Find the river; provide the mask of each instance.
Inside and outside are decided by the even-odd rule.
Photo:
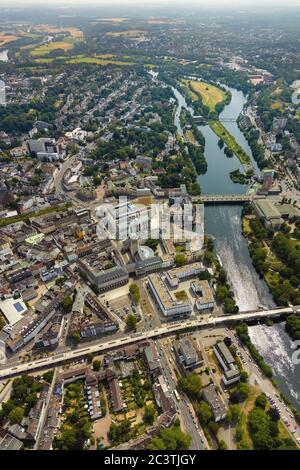
[[[270,327],[262,325],[253,326],[249,328],[249,334],[252,341],[256,346],[267,362],[272,368],[276,379],[280,388],[298,410],[300,411],[300,365],[293,364],[292,356],[295,351],[292,347],[292,341],[285,331],[284,327],[284,323],[278,323]]]
[[[213,237],[217,252],[226,271],[238,305],[241,311],[254,310],[260,307],[273,307],[274,303],[268,288],[264,281],[259,278],[252,264],[246,240],[242,234],[241,219],[242,207],[238,205],[217,205],[205,207],[205,232]],[[260,325],[249,327],[249,333],[254,343],[273,369],[275,377],[280,387],[296,407],[299,398],[300,366],[294,366],[291,360],[291,341],[285,332],[282,324],[276,324],[271,327]],[[237,157],[228,158],[218,146],[218,138],[208,125],[198,127],[206,138],[205,154],[208,165],[208,170],[206,174],[199,177],[202,194],[244,194],[247,190],[247,186],[233,183],[229,176],[229,172],[238,168],[243,169]],[[231,102],[226,106],[220,115],[220,119],[228,118],[236,119],[242,110],[246,100],[244,93],[229,87],[232,97]],[[224,125],[250,157],[253,168],[259,173],[259,170],[246,140],[235,122],[223,122]],[[186,102],[180,92],[176,89],[176,97],[179,103],[177,111],[186,106]],[[175,112],[175,125],[177,125],[178,117]]]

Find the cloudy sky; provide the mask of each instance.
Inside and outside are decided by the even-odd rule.
[[[185,6],[189,4],[206,7],[210,7],[219,5],[224,6],[234,6],[239,8],[253,6],[272,6],[270,5],[279,6],[300,6],[300,0],[220,0],[10,0],[9,2],[6,0],[0,0],[0,5],[10,8],[11,7],[29,5],[60,5],[61,7],[73,5],[107,5],[115,5],[136,4],[141,7],[144,5],[150,6],[155,5],[168,5]]]

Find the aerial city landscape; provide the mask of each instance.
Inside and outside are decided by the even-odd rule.
[[[290,450],[300,450],[300,5],[227,9],[200,5],[154,5],[150,2],[112,4],[91,1],[91,5],[38,2],[26,7],[20,2],[15,8],[1,5],[0,34],[0,450],[94,450],[121,451]]]

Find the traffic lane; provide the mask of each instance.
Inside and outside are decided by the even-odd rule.
[[[294,437],[300,445],[300,428],[295,419],[289,408],[285,405],[283,401],[278,394],[278,392],[267,378],[264,377],[258,365],[254,363],[252,359],[250,354],[243,345],[240,344],[234,333],[230,332],[233,340],[233,344],[237,347],[240,352],[240,357],[247,372],[255,378],[256,383],[259,387],[268,397],[271,406],[277,407],[280,414],[281,419],[288,431],[292,433]],[[272,400],[270,402],[269,396]]]
[[[202,438],[199,432],[199,427],[197,423],[197,418],[193,415],[192,411],[193,409],[191,405],[186,404],[187,398],[186,401],[183,400],[179,402],[176,402],[177,410],[178,408],[184,421],[184,427],[187,432],[191,435],[192,439],[192,446],[197,450],[204,450],[205,448],[204,442],[202,442]],[[168,360],[165,355],[166,354],[162,347],[157,342],[157,347],[159,354],[159,360],[162,366],[162,370],[166,378],[170,393],[172,393],[177,387],[177,383],[176,383],[170,370],[170,366]]]

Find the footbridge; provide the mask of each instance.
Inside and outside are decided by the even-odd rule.
[[[256,321],[284,316],[294,313],[300,314],[300,306],[289,307],[278,308],[249,312],[245,312],[237,314],[214,317],[207,315],[195,320],[183,320],[167,323],[156,329],[126,335],[116,339],[112,339],[105,342],[98,341],[74,350],[66,350],[65,352],[54,354],[46,358],[35,360],[21,364],[8,364],[0,369],[0,380],[10,377],[32,372],[40,369],[51,368],[69,361],[77,360],[89,354],[100,353],[141,341],[158,338],[200,328],[212,328],[224,324],[228,324],[243,321]]]
[[[202,124],[207,124],[208,121],[206,117],[199,115],[193,115],[193,119],[195,123]],[[233,123],[237,122],[237,119],[232,117],[226,117],[222,118],[219,118],[219,121],[225,123]]]
[[[222,118],[218,119],[221,120],[219,121],[224,123],[228,122],[228,123],[232,122],[236,122],[237,120],[236,118],[232,118],[228,117],[229,118]]]

